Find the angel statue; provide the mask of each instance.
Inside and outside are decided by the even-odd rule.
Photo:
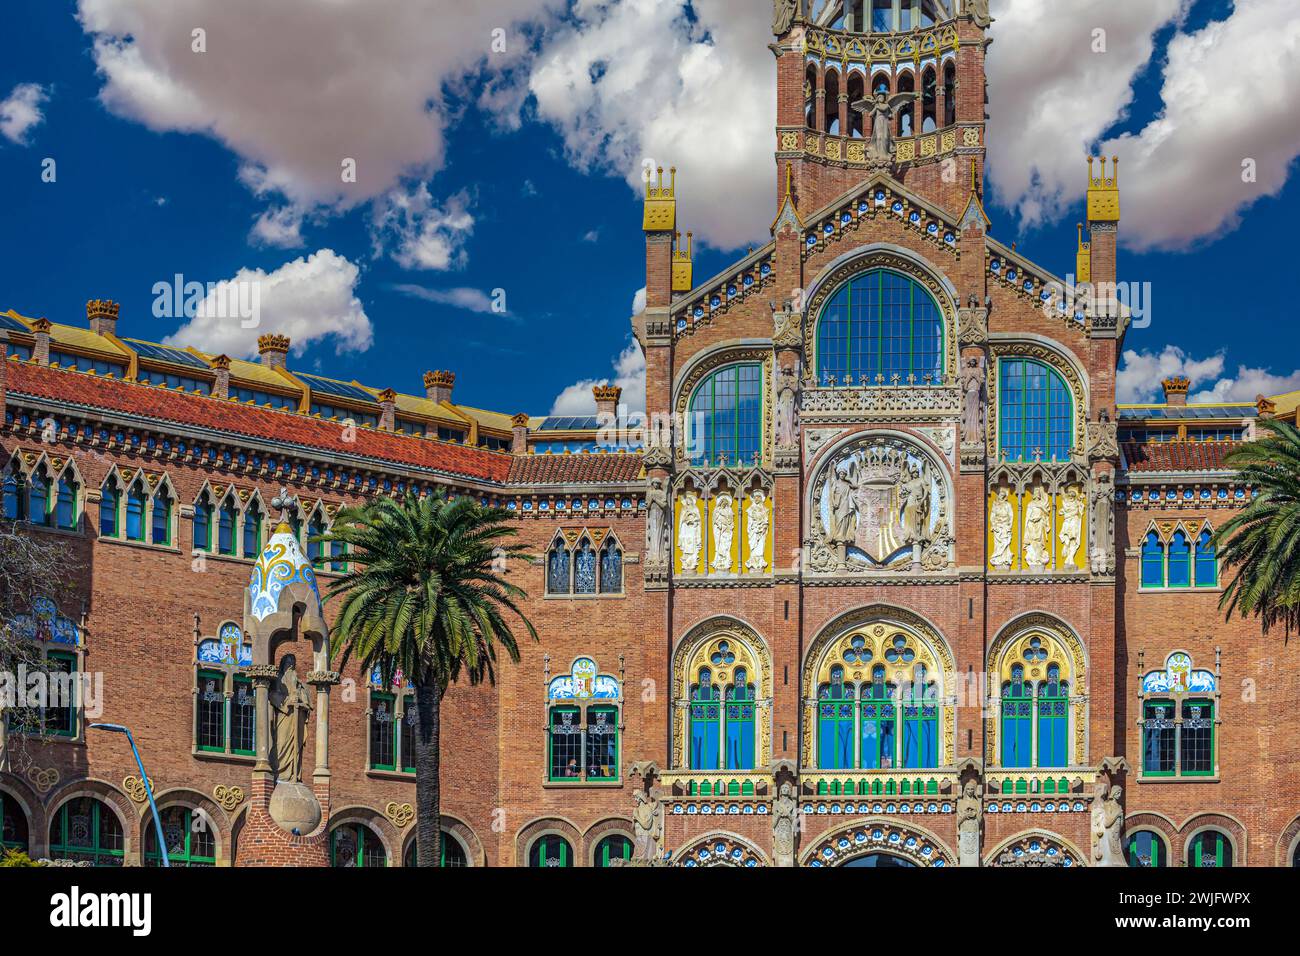
[[[868,159],[887,162],[893,159],[893,118],[897,112],[915,100],[915,93],[898,93],[891,97],[883,90],[877,90],[872,99],[863,99],[852,103],[853,109],[864,114],[864,127],[869,126],[871,131],[868,142],[867,155]]]

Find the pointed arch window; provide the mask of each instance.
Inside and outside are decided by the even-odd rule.
[[[1062,462],[1070,460],[1074,439],[1074,403],[1069,389],[1060,373],[1046,363],[1020,358],[999,359],[999,412],[998,423],[999,445],[1002,460],[1017,462],[1043,461]]]
[[[1213,588],[1218,586],[1218,566],[1216,549],[1213,540],[1213,535],[1209,529],[1204,529],[1197,539],[1195,558],[1195,586],[1203,588]]]
[[[152,501],[151,526],[151,540],[154,545],[170,545],[172,536],[172,500],[165,487],[160,486],[154,495]]]
[[[52,522],[51,507],[51,483],[43,463],[31,473],[28,486],[28,520],[35,525],[50,526]]]
[[[720,752],[721,702],[718,688],[712,679],[712,670],[703,667],[699,672],[697,682],[691,686],[690,701],[690,769],[717,770],[720,766]]]
[[[1171,588],[1187,588],[1191,586],[1191,547],[1187,534],[1180,528],[1174,534],[1170,540],[1168,551],[1168,571],[1167,586]]]
[[[117,482],[117,478],[110,476],[99,493],[99,531],[100,537],[109,538],[117,538],[121,533],[122,499],[122,490]]]
[[[25,515],[25,489],[22,475],[11,465],[0,478],[0,515],[9,520],[21,520]]]
[[[600,592],[604,594],[614,594],[621,593],[623,589],[623,558],[621,549],[611,534],[604,544],[601,551]]]
[[[867,386],[910,384],[919,386],[942,383],[945,347],[943,313],[933,296],[913,277],[888,269],[872,269],[847,281],[829,298],[818,319],[816,365],[820,384],[862,385]]]
[[[263,517],[256,500],[252,500],[246,507],[242,524],[242,550],[245,558],[255,558],[260,555],[262,546]]]
[[[62,475],[58,483],[57,494],[57,500],[55,506],[55,522],[58,528],[65,530],[76,530],[79,521],[78,502],[79,486],[69,467]]]
[[[318,512],[309,519],[307,531],[306,555],[315,568],[321,569],[324,564],[324,551],[320,537],[324,535],[326,530],[324,518]]]
[[[125,538],[130,541],[143,542],[145,538],[145,524],[148,500],[148,496],[142,479],[137,479],[128,490],[126,501]]]
[[[1016,643],[1015,659],[1004,671],[1000,705],[1001,756],[1003,768],[1062,768],[1070,765],[1070,735],[1071,707],[1069,670],[1061,651],[1049,638],[1034,635]]]
[[[1141,554],[1141,587],[1151,589],[1164,588],[1166,583],[1165,572],[1165,549],[1158,533],[1154,529],[1147,534],[1143,542]]]
[[[570,565],[570,552],[561,539],[557,538],[553,544],[547,558],[547,593],[558,595],[569,594],[571,588]]]
[[[192,525],[193,549],[199,551],[208,552],[212,550],[212,528],[213,508],[208,492],[204,491],[195,504]]]
[[[238,520],[238,510],[233,499],[228,496],[220,507],[218,518],[217,541],[218,551],[221,555],[232,556],[236,555],[236,531]]]
[[[597,558],[589,539],[584,537],[580,542],[575,553],[574,564],[574,593],[579,594],[596,594]]]

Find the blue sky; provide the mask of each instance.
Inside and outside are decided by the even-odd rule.
[[[112,55],[137,45],[148,69],[148,18],[122,33],[145,0],[82,0],[82,16],[107,17],[96,32],[77,20],[78,5],[47,0],[8,0],[3,15],[10,44],[0,64],[0,100],[27,83],[39,85],[39,120],[0,140],[1,308],[79,325],[87,298],[104,296],[123,303],[121,333],[162,340],[182,323],[152,316],[153,285],[178,273],[203,283],[230,278],[242,269],[274,271],[326,249],[359,269],[350,290],[373,329],[373,344],[363,349],[328,334],[313,340],[295,366],[415,392],[426,368],[450,368],[458,373],[457,400],[500,410],[545,413],[566,386],[616,376],[613,363],[628,345],[633,294],[644,284],[643,240],[632,163],[602,163],[602,152],[679,161],[684,188],[681,218],[714,244],[698,248],[696,277],[708,277],[742,253],[746,228],[757,245],[772,208],[733,215],[734,210],[775,202],[749,184],[771,182],[770,132],[755,140],[744,164],[758,170],[743,182],[708,167],[708,150],[682,147],[682,159],[659,152],[704,136],[688,122],[717,116],[689,87],[670,92],[684,130],[665,136],[662,115],[637,128],[639,109],[600,89],[635,24],[617,0],[605,0],[600,15],[568,15],[542,0],[510,0],[513,9],[546,27],[511,31],[514,48],[504,71],[488,56],[455,57],[424,83],[437,130],[427,158],[382,185],[410,198],[426,188],[430,205],[407,222],[436,242],[433,258],[412,253],[401,232],[376,228],[383,190],[363,200],[339,199],[293,182],[296,143],[276,142],[277,129],[242,137],[237,99],[216,103],[220,79],[189,78],[185,110],[221,117],[206,128],[154,106]],[[1287,274],[1300,190],[1289,175],[1296,133],[1259,161],[1282,167],[1268,186],[1280,190],[1245,207],[1239,226],[1200,234],[1194,221],[1172,239],[1176,250],[1122,251],[1121,277],[1152,284],[1152,327],[1130,333],[1129,387],[1174,371],[1189,371],[1202,387],[1227,379],[1219,397],[1241,397],[1253,384],[1300,387],[1293,309],[1269,278]],[[664,0],[679,16],[660,21],[657,74],[703,50],[717,58],[736,57],[736,76],[756,78],[726,95],[756,100],[737,138],[768,125],[770,53],[746,51],[767,27],[766,4],[734,5],[751,23],[729,30],[725,0],[699,0],[684,19],[680,2]],[[1052,141],[1061,171],[1078,155],[1076,178],[1045,218],[1026,213],[1025,193],[1010,196],[999,179],[988,204],[995,235],[1061,275],[1071,270],[1084,173],[1083,149]],[[1231,0],[1196,0],[1182,21],[1151,31],[1154,54],[1131,65],[1132,104],[1109,117],[1079,96],[1079,127],[1100,129],[1093,141],[1138,137],[1167,108],[1161,98],[1169,44],[1234,16]],[[249,233],[260,215],[288,206],[302,222],[288,239],[271,244]],[[1121,173],[1126,207],[1156,171],[1126,160]],[[579,79],[582,96],[554,85],[557,68],[569,63],[600,63]],[[989,54],[1019,70],[1017,45],[1004,33]],[[1220,170],[1204,179],[1205,190],[1231,189],[1236,170]],[[475,310],[498,288],[506,293],[507,315]],[[249,164],[262,163],[289,185],[259,186]],[[1172,241],[1138,204],[1142,236]],[[1179,202],[1215,204],[1212,196],[1181,186]],[[176,0],[199,14],[222,15],[205,0]],[[56,182],[41,182],[43,160],[56,161]],[[1024,158],[997,154],[991,161],[1006,168]],[[588,107],[566,114],[567,102],[585,97]],[[167,76],[166,60],[158,59],[152,72]],[[727,181],[739,182],[735,199],[727,198]],[[96,51],[95,35],[117,45]],[[472,26],[488,35],[491,17]],[[1034,172],[1038,189],[1051,174]]]

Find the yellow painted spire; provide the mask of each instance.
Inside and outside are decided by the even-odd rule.
[[[1078,244],[1076,260],[1076,273],[1075,277],[1077,283],[1091,283],[1091,242],[1084,240],[1083,223],[1078,223]]]
[[[1111,175],[1107,177],[1106,166],[1107,161],[1104,156],[1099,158],[1100,166],[1100,176],[1095,174],[1093,157],[1088,157],[1089,173],[1089,185],[1087,195],[1087,210],[1089,222],[1117,222],[1120,218],[1120,199],[1118,183],[1118,156],[1111,157],[1113,165]]]
[[[674,232],[676,227],[675,167],[671,168],[669,182],[665,186],[663,166],[657,168],[657,182],[653,179],[651,171],[647,168],[645,175],[646,195],[643,224],[643,230],[647,232]]]
[[[686,237],[687,241],[685,249],[682,248],[680,232],[676,234],[676,242],[672,259],[672,289],[674,293],[691,291],[693,287],[693,234],[689,231]]]
[[[786,188],[776,217],[771,227],[771,232],[775,234],[780,223],[787,221],[794,225],[797,231],[803,231],[806,227],[797,209],[797,205],[793,192],[793,163],[786,163]]]
[[[970,165],[970,192],[967,206],[961,218],[960,226],[964,229],[976,222],[976,215],[984,230],[988,228],[990,221],[983,208],[979,190],[978,166],[976,159],[972,157]]]

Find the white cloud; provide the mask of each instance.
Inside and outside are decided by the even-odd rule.
[[[282,248],[298,248],[304,244],[301,234],[303,215],[301,210],[291,204],[265,210],[257,218],[250,232],[250,239],[255,245]]]
[[[464,287],[445,289],[436,289],[413,284],[397,284],[390,287],[395,291],[407,296],[453,307],[476,313],[485,314],[494,312],[494,302],[492,297],[482,290]]]
[[[770,11],[749,0],[693,0],[694,24],[685,19],[683,0],[577,0],[571,23],[548,35],[529,79],[539,117],[555,126],[564,139],[566,154],[578,168],[620,175],[639,196],[643,187],[643,160],[678,168],[679,217],[699,240],[724,249],[766,239],[775,201],[770,155],[775,116],[775,67],[771,52]]]
[[[551,416],[581,416],[594,415],[596,410],[592,388],[597,385],[617,385],[624,389],[619,403],[631,413],[639,413],[645,411],[646,368],[644,355],[638,343],[632,341],[614,361],[614,375],[610,378],[584,380],[569,386],[560,393],[554,401],[550,412]]]
[[[1275,396],[1300,389],[1300,369],[1288,375],[1276,375],[1265,369],[1253,368],[1241,365],[1233,376],[1225,377],[1214,383],[1211,388],[1198,392],[1189,400],[1199,402],[1254,402],[1258,396]]]
[[[43,106],[49,97],[48,91],[37,83],[22,83],[15,86],[8,96],[0,102],[0,134],[15,144],[26,145],[28,132],[41,123],[44,118]]]
[[[1300,370],[1287,374],[1276,374],[1268,370],[1240,365],[1234,374],[1225,375],[1226,360],[1222,352],[1197,360],[1178,347],[1167,344],[1160,352],[1125,350],[1117,376],[1117,394],[1119,403],[1142,403],[1163,400],[1162,382],[1167,378],[1178,376],[1190,379],[1193,391],[1188,400],[1199,403],[1228,402],[1254,402],[1259,395],[1273,396],[1300,389]]]
[[[294,354],[300,354],[309,346],[332,337],[338,354],[367,351],[373,340],[372,324],[355,292],[361,271],[351,261],[329,249],[324,249],[292,261],[269,273],[259,269],[242,269],[228,282],[247,290],[254,290],[260,313],[259,321],[251,328],[229,309],[212,307],[218,297],[211,293],[194,317],[163,342],[170,345],[193,346],[211,353],[222,353],[237,357],[251,357],[257,355],[257,336],[270,332],[290,336]]]
[[[453,195],[441,206],[435,202],[426,184],[418,183],[408,188],[394,188],[374,204],[371,233],[373,250],[376,256],[387,254],[403,268],[441,271],[464,266],[466,259],[464,244],[472,233],[475,221],[468,211],[469,197],[464,191]]]

